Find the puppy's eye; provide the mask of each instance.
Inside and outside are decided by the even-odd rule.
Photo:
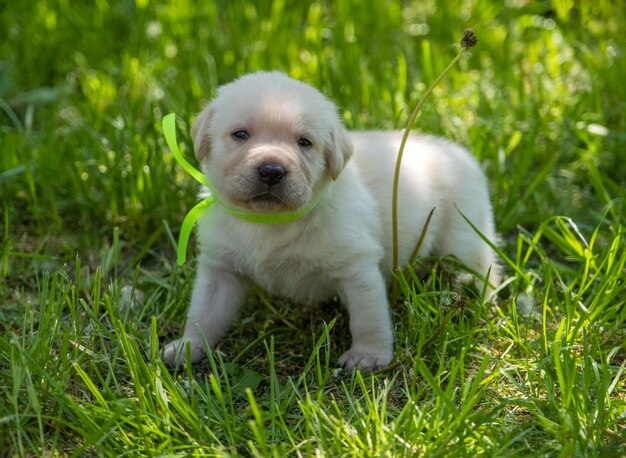
[[[243,130],[236,130],[238,131],[234,131],[231,135],[234,139],[239,140],[245,140],[249,139],[249,134],[247,131]]]
[[[299,147],[304,148],[309,148],[313,145],[311,141],[308,138],[304,137],[300,137],[297,143]]]

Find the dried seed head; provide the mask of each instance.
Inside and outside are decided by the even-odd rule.
[[[464,49],[469,49],[473,47],[477,44],[478,40],[473,30],[471,29],[467,29],[467,27],[464,31],[464,35],[461,41],[460,42],[461,47]]]

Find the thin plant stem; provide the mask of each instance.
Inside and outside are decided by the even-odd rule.
[[[454,58],[443,71],[428,88],[413,111],[408,121],[402,138],[401,143],[397,157],[394,175],[392,202],[392,220],[393,242],[393,269],[396,274],[399,270],[398,251],[398,223],[397,225],[398,213],[397,205],[398,197],[399,181],[401,165],[405,147],[412,127],[422,107],[430,94],[437,85],[445,76],[456,63],[466,49],[462,47],[458,54]]]
[[[394,176],[392,202],[392,219],[393,261],[393,272],[396,276],[400,271],[398,256],[399,246],[398,240],[397,207],[400,171],[402,159],[411,128],[415,122],[418,115],[426,100],[432,91],[456,63],[464,52],[475,46],[478,41],[474,32],[470,29],[465,29],[463,37],[460,42],[460,49],[458,53],[448,65],[428,88],[417,104],[410,117],[404,131],[396,161]],[[411,260],[415,255],[421,245],[423,237],[432,216],[432,211],[431,211],[421,235],[416,249],[412,255]],[[394,279],[391,290],[394,298],[397,287],[397,280]]]

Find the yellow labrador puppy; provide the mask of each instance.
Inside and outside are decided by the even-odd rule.
[[[189,343],[193,363],[205,356],[205,342],[213,348],[236,318],[251,284],[257,284],[267,291],[299,303],[317,303],[338,296],[349,312],[352,347],[339,358],[339,364],[348,369],[372,370],[386,366],[393,357],[393,336],[387,290],[392,268],[392,238],[391,207],[393,172],[402,134],[397,132],[345,132],[334,104],[314,88],[274,71],[249,74],[219,89],[217,97],[200,113],[191,130],[197,156],[212,185],[218,205],[213,205],[199,221],[198,234],[201,249],[193,292],[183,337],[166,345],[161,355],[168,364],[177,365],[184,359],[185,345]],[[408,262],[430,211],[435,209],[419,254],[426,255],[454,255],[471,269],[485,276],[490,272],[489,285],[497,285],[499,278],[493,252],[462,217],[459,210],[488,238],[496,239],[486,179],[475,160],[463,148],[440,138],[413,135],[407,144],[401,173],[399,208],[399,260],[402,266]],[[313,207],[298,220],[277,224],[260,224],[237,217],[232,211],[274,214],[295,212]]]

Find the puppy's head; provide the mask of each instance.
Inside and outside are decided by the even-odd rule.
[[[260,72],[247,75],[219,89],[217,97],[200,113],[191,129],[196,154],[213,186],[218,198],[237,208],[259,211],[276,212],[293,211],[306,206],[325,181],[337,179],[352,152],[352,145],[341,123],[334,104],[312,87],[277,72]]]

